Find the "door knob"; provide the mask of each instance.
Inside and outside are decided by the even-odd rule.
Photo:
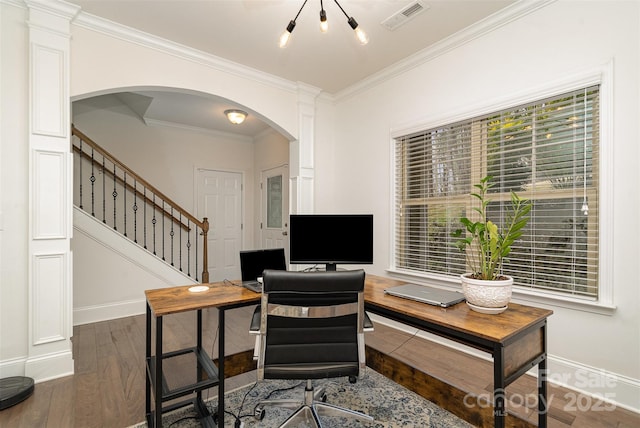
[[[287,231],[283,231],[282,234],[283,236],[287,236],[288,235]]]

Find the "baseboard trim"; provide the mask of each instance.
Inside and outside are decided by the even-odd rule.
[[[613,405],[640,414],[640,380],[624,376],[601,369],[592,367],[557,356],[550,355],[548,367],[549,371],[549,382],[572,390],[578,393],[588,396],[588,400],[581,398],[568,396],[558,397],[558,399],[578,409],[585,408],[604,411],[611,410]]]
[[[145,299],[138,299],[134,300],[120,302],[100,305],[98,305],[74,308],[73,315],[74,325],[81,325],[131,316],[140,315],[145,313]]]
[[[36,357],[26,359],[24,365],[24,370],[25,376],[33,378],[37,384],[38,383],[67,376],[74,374],[74,364],[71,350],[56,353],[52,353]]]

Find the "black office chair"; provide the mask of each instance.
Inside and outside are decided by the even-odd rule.
[[[356,418],[362,421],[371,422],[373,418],[365,414],[326,403],[326,395],[323,389],[314,390],[312,379],[347,377],[353,383],[365,367],[364,334],[365,317],[363,292],[365,275],[364,270],[328,272],[294,272],[267,270],[263,276],[263,293],[260,307],[255,310],[251,331],[259,334],[257,357],[258,361],[257,367],[258,379],[299,379],[306,380],[304,399],[292,400],[264,400],[255,407],[255,416],[261,420],[265,414],[265,406],[276,406],[297,409],[281,426],[286,427],[298,426],[302,422],[310,426],[322,427],[319,416],[343,416]]]

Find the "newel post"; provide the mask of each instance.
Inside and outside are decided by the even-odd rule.
[[[208,245],[207,243],[208,239],[207,237],[209,229],[209,225],[208,218],[204,217],[202,226],[203,244],[203,264],[202,279],[202,283],[209,283],[208,260]]]

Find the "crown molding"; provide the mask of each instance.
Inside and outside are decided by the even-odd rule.
[[[194,62],[223,72],[228,73],[282,90],[294,93],[298,91],[299,85],[295,82],[237,63],[228,60],[145,32],[131,28],[97,16],[81,11],[73,22],[76,26],[101,33],[128,42],[163,52],[176,57]]]
[[[333,98],[335,102],[347,99],[397,76],[462,46],[497,29],[532,13],[557,1],[555,0],[542,0],[538,1],[520,0],[515,3],[476,23],[388,67],[363,79],[359,82],[335,94]]]

